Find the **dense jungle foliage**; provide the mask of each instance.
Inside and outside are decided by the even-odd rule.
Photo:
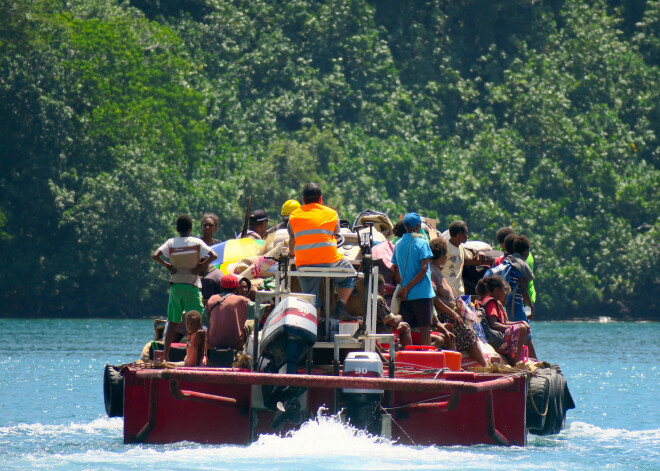
[[[471,238],[493,242],[497,228],[507,224],[530,238],[537,268],[537,320],[610,314],[619,318],[660,318],[657,301],[660,234],[660,1],[644,0],[322,0],[6,0],[0,3],[0,249],[4,264],[0,277],[0,312],[5,315],[137,316],[163,314],[166,308],[166,272],[149,258],[152,251],[174,232],[174,220],[180,212],[198,219],[209,210],[220,215],[220,238],[229,238],[240,229],[248,194],[277,221],[282,201],[298,196],[306,181],[321,182],[327,203],[350,221],[366,207],[386,212],[393,218],[412,210],[437,219],[444,230],[455,217],[468,221]]]

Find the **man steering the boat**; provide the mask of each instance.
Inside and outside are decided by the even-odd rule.
[[[291,257],[295,256],[295,263],[297,267],[352,268],[352,266],[337,250],[336,234],[340,232],[337,212],[333,209],[322,204],[323,200],[321,188],[317,183],[309,183],[304,186],[302,197],[303,205],[291,213],[287,229],[289,233],[289,252]],[[338,301],[332,317],[341,320],[353,320],[346,310],[346,302],[353,290],[356,281],[352,276],[337,281],[338,291]],[[319,291],[322,278],[314,277],[299,277],[302,293],[315,295],[317,309],[321,306]]]

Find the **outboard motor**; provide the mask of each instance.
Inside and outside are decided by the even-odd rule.
[[[380,405],[383,399],[384,391],[371,389],[357,389],[343,388],[342,392],[349,422],[356,428],[365,430],[373,435],[380,435],[382,424]],[[383,378],[383,366],[380,358],[376,352],[350,352],[344,362],[344,377],[368,377]]]
[[[291,297],[287,297],[276,306],[264,324],[261,343],[261,356],[270,361],[263,371],[273,373],[296,374],[298,369],[309,349],[316,342],[317,334],[317,315],[316,308],[310,303]],[[276,412],[273,424],[275,428],[286,421],[298,424],[302,422],[301,405],[298,397],[305,392],[305,388],[297,387],[263,385],[264,405]]]

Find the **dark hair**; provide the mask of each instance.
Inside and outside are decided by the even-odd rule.
[[[487,294],[487,289],[483,278],[477,282],[477,283],[475,287],[475,292],[478,297],[482,297]]]
[[[453,237],[460,233],[466,233],[468,232],[468,228],[467,223],[461,220],[455,220],[450,224],[449,229],[449,233],[450,237]]]
[[[317,203],[319,202],[322,196],[321,187],[316,183],[311,182],[307,183],[303,189],[302,199],[304,204]]]
[[[446,241],[441,237],[437,237],[439,238],[434,239],[430,242],[430,246],[432,254],[432,260],[436,260],[440,258],[444,255],[446,255],[448,250]]]
[[[415,228],[416,229],[418,225],[412,226],[407,223],[404,222],[404,227],[407,233],[411,233],[415,232]]]
[[[521,254],[526,251],[529,251],[530,247],[530,243],[527,237],[523,235],[517,237],[514,241],[513,248],[514,252]]]
[[[506,281],[501,277],[497,275],[492,276],[487,276],[483,278],[478,282],[476,287],[477,295],[482,296],[487,293],[492,293],[495,289],[500,288],[506,290]]]
[[[201,220],[203,223],[203,220],[208,218],[213,220],[216,226],[218,226],[219,222],[219,220],[218,216],[214,213],[208,212],[210,213],[206,213],[202,216]]]
[[[251,289],[252,284],[250,280],[246,277],[242,277],[240,278],[239,279],[239,288],[242,282],[244,282],[246,283],[248,291],[248,293]]]
[[[512,228],[507,226],[508,227],[503,227],[498,230],[496,234],[496,238],[498,243],[501,245],[505,242],[504,241],[509,234],[513,234],[515,233],[513,229]]]
[[[401,218],[394,226],[393,230],[393,234],[398,237],[402,237],[406,232],[405,226],[402,219]]]
[[[504,247],[506,252],[510,254],[514,253],[514,242],[518,236],[514,233],[507,235],[504,241]]]
[[[191,231],[193,225],[191,217],[188,215],[183,214],[178,217],[176,223],[176,229],[179,234],[183,234],[187,233]]]

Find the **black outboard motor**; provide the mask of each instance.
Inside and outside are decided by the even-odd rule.
[[[342,392],[349,422],[358,429],[364,430],[373,435],[381,435],[382,422],[380,410],[380,405],[383,399],[384,391],[371,389],[357,389],[343,388]],[[383,366],[380,358],[376,352],[350,352],[347,356],[344,363],[344,377],[366,377],[383,378]]]
[[[270,360],[264,371],[269,373],[296,374],[309,349],[316,342],[317,334],[317,315],[316,308],[310,303],[291,297],[287,297],[277,305],[268,318],[263,328],[261,344],[261,357]],[[298,424],[302,422],[303,418],[300,412],[301,406],[299,396],[305,392],[306,388],[283,386],[273,386],[263,385],[264,403],[266,407],[276,412],[273,425],[276,429],[286,421]]]

